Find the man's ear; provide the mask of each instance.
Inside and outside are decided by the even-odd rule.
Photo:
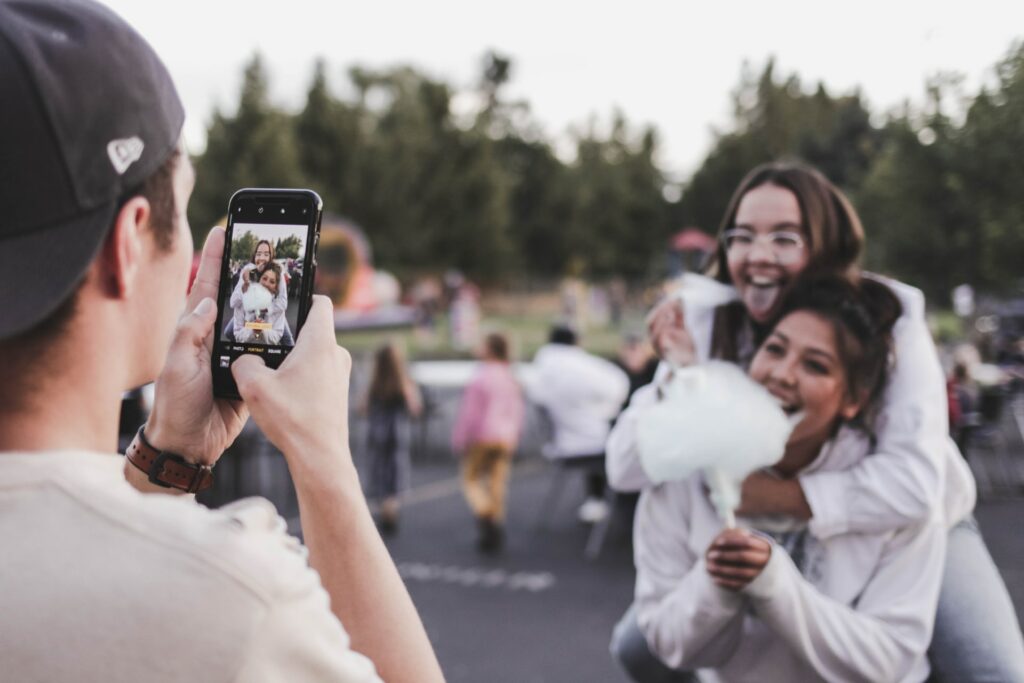
[[[112,228],[103,247],[102,258],[98,260],[104,270],[100,275],[104,293],[113,298],[124,299],[130,295],[138,279],[143,276],[143,259],[145,251],[145,235],[148,234],[151,209],[149,202],[145,197],[135,196],[126,202],[116,214]]]

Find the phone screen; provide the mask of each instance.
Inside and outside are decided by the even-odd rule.
[[[307,190],[252,190],[237,191],[230,203],[218,301],[218,317],[213,353],[214,393],[219,396],[238,397],[229,366],[242,354],[260,354],[267,366],[276,368],[290,352],[308,311],[312,294],[322,203],[316,194]]]

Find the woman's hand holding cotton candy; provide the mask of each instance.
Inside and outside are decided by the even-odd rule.
[[[711,543],[705,557],[707,571],[717,585],[729,590],[738,591],[743,589],[761,573],[771,557],[771,544],[765,539],[745,529],[734,528],[722,531]]]
[[[656,306],[647,317],[648,332],[652,346],[661,358],[675,367],[684,367],[696,361],[695,345],[685,326],[682,302],[678,297],[669,297]]]

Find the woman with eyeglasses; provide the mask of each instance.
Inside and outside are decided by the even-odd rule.
[[[784,515],[806,523],[811,534],[825,542],[836,535],[894,530],[923,521],[939,510],[950,527],[942,588],[929,657],[937,681],[1024,681],[1024,640],[1004,583],[987,550],[971,514],[975,500],[974,480],[948,433],[944,377],[925,318],[924,300],[920,291],[896,281],[883,280],[900,301],[903,313],[893,328],[894,366],[880,401],[870,455],[845,471],[815,472],[786,480],[755,473],[744,484],[740,516]],[[707,275],[735,288],[739,301],[712,309],[683,305],[674,297],[656,307],[648,319],[652,344],[664,360],[664,370],[714,357],[734,361],[746,369],[766,336],[786,294],[800,279],[825,274],[858,280],[865,233],[849,200],[818,171],[799,164],[771,163],[751,170],[734,193],[723,218],[718,250]],[[690,674],[671,670],[652,655],[637,627],[632,608],[614,629],[612,653],[638,681],[690,681]],[[637,457],[635,426],[621,419],[607,441],[606,463],[610,485],[621,491],[639,491],[649,484]]]

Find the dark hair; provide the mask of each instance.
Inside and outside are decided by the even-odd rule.
[[[164,252],[169,251],[174,242],[176,213],[179,209],[175,201],[173,179],[176,168],[181,156],[180,149],[176,146],[163,164],[136,188],[125,193],[120,197],[108,230],[108,238],[118,214],[128,201],[137,196],[144,196],[151,206],[150,225],[158,248]],[[62,335],[77,311],[79,292],[86,277],[84,273],[81,278],[72,288],[69,295],[55,307],[51,313],[27,330],[7,339],[0,340],[0,352],[13,369],[31,362],[33,358],[46,356],[44,351]]]
[[[267,245],[270,253],[270,262],[273,262],[275,253],[273,246],[270,241],[264,239],[257,242],[254,249],[251,259],[251,263],[255,263],[256,255],[259,249],[260,245],[265,244]]]
[[[485,338],[484,342],[485,348],[489,356],[494,359],[499,361],[508,362],[510,357],[509,352],[509,344],[507,338],[503,335],[499,333],[490,333]]]
[[[282,280],[282,269],[280,265],[272,261],[264,265],[260,277],[262,279],[262,275],[269,271],[275,273],[277,280],[277,284],[279,288]]]
[[[388,406],[399,405],[404,405],[405,401],[404,385],[406,381],[406,373],[396,348],[391,344],[385,344],[376,351],[370,386],[367,395],[369,404],[376,404]]]
[[[892,358],[892,329],[902,313],[902,307],[897,297],[884,283],[868,278],[859,278],[854,282],[834,276],[815,276],[801,279],[785,298],[776,319],[776,323],[792,313],[800,311],[809,311],[830,322],[835,332],[838,354],[846,376],[847,398],[862,403],[863,408],[853,422],[870,429],[877,407],[878,400],[885,387]]]
[[[720,236],[733,227],[739,206],[744,196],[750,191],[764,185],[772,185],[789,190],[797,199],[801,214],[801,229],[808,242],[810,256],[808,270],[825,274],[834,274],[849,278],[856,278],[859,272],[859,261],[864,247],[864,231],[858,215],[845,195],[822,174],[810,166],[794,162],[775,162],[757,166],[746,175],[732,195],[719,229]],[[722,282],[731,283],[724,244],[719,240],[718,249],[708,268],[708,274]]]
[[[575,345],[577,342],[577,335],[571,328],[565,325],[556,325],[551,330],[549,334],[549,342],[554,344],[569,345]]]

